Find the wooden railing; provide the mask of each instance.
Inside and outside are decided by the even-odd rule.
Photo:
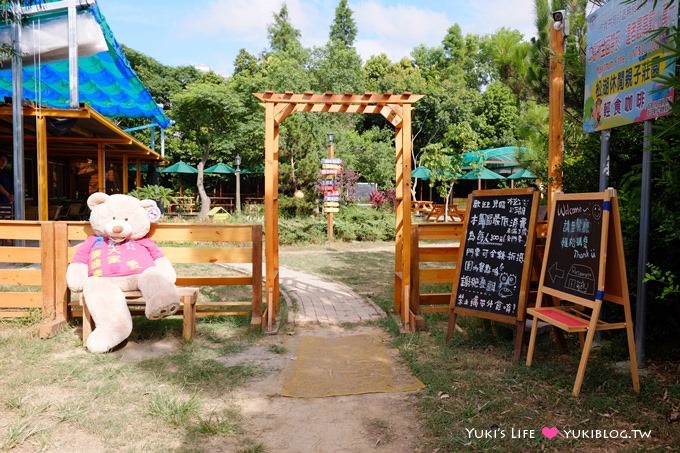
[[[411,311],[415,318],[417,326],[422,328],[423,322],[422,313],[448,312],[451,295],[453,289],[456,265],[458,261],[464,227],[463,222],[451,222],[447,223],[421,223],[412,225],[411,284],[409,301]],[[547,229],[547,222],[537,222],[536,227],[536,242],[534,252],[534,265],[532,269],[532,282],[537,282],[540,275],[540,264],[542,260]],[[432,292],[426,292],[423,285],[436,285]]]
[[[54,299],[54,222],[12,221],[0,221],[0,318],[17,318],[30,316],[38,311],[43,320],[53,320],[55,316],[53,303]]]

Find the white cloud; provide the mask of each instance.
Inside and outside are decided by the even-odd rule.
[[[357,40],[356,47],[364,60],[373,55],[384,53],[393,60],[398,60],[409,55],[413,48],[421,44],[430,47],[440,45],[451,23],[445,13],[410,5],[400,5],[382,4],[374,0],[370,0],[351,6],[360,36]]]
[[[468,7],[469,20],[461,23],[459,23],[464,34],[471,33],[481,35],[492,34],[503,27],[520,31],[527,40],[536,35],[534,1],[529,0],[485,0],[487,1],[470,3]]]
[[[284,0],[214,0],[201,6],[199,11],[194,12],[185,19],[183,33],[187,35],[197,34],[219,36],[222,41],[226,40],[260,46],[256,49],[248,49],[256,52],[265,48],[267,44],[267,27],[274,23],[274,15],[279,12],[283,4]],[[319,45],[318,35],[325,29],[327,34],[328,26],[332,17],[326,25],[318,22],[319,10],[313,3],[306,0],[285,0],[289,15],[290,23],[301,32],[301,39],[304,45]]]

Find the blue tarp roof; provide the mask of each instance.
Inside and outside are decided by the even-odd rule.
[[[508,146],[504,147],[494,148],[489,149],[472,151],[464,153],[463,158],[463,166],[465,167],[469,166],[473,163],[479,163],[483,162],[485,166],[492,167],[513,167],[519,165],[516,156],[526,151],[524,148],[513,146]]]
[[[79,54],[78,67],[79,103],[85,103],[103,115],[112,118],[145,118],[167,128],[171,122],[163,112],[131,67],[99,9],[96,4],[78,6],[77,21]],[[55,12],[32,14],[22,28],[22,50],[24,70],[23,87],[24,99],[45,107],[70,108],[67,26],[67,11],[63,9]],[[12,71],[10,61],[3,61],[0,70],[0,97],[12,97]],[[0,44],[11,44],[11,25],[2,25],[0,29]],[[55,3],[49,0],[44,2],[29,1],[21,2],[28,5]]]

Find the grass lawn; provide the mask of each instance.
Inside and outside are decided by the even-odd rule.
[[[265,372],[256,366],[226,364],[221,360],[267,338],[248,328],[247,318],[199,318],[195,342],[182,345],[180,318],[150,322],[136,317],[131,342],[142,343],[149,339],[168,352],[129,360],[114,354],[96,355],[85,352],[73,325],[46,342],[32,337],[29,323],[0,321],[0,451],[214,451],[259,452],[265,449],[247,430],[242,416],[229,399],[230,392]],[[590,359],[580,397],[570,396],[579,357],[576,340],[570,338],[569,354],[561,354],[549,335],[540,335],[533,367],[512,364],[513,335],[505,328],[469,318],[458,318],[465,332],[456,335],[450,345],[444,342],[447,316],[429,316],[426,331],[400,336],[397,322],[390,316],[382,324],[414,374],[427,386],[418,396],[417,410],[422,424],[419,434],[423,452],[478,451],[678,451],[680,444],[680,363],[653,359],[641,375],[642,393],[633,393],[628,370],[616,363],[626,358],[625,342],[619,337],[605,337]],[[281,248],[281,265],[344,282],[389,311],[392,306],[394,261],[392,243],[335,243],[326,246]],[[552,436],[554,426],[560,433],[549,441],[541,432],[543,428]]]
[[[680,365],[677,361],[651,360],[641,374],[641,394],[633,393],[627,360],[627,352],[623,335],[606,337],[591,355],[580,397],[574,398],[571,393],[580,356],[577,338],[568,337],[570,349],[567,354],[562,354],[548,332],[538,338],[533,367],[524,366],[525,352],[520,365],[512,365],[513,339],[510,329],[471,318],[457,318],[465,333],[456,335],[449,345],[445,341],[448,316],[434,315],[427,318],[427,330],[410,335],[400,335],[393,319],[385,320],[385,328],[393,334],[394,342],[414,374],[427,385],[419,398],[419,410],[424,429],[423,434],[424,451],[458,451],[469,450],[528,451],[539,450],[566,451],[637,451],[680,450]],[[342,281],[388,310],[392,308],[394,262],[393,249],[385,244],[356,244],[334,244],[318,248],[316,253],[282,252],[281,265]],[[551,437],[555,426],[561,433],[549,440],[542,433],[543,427]]]

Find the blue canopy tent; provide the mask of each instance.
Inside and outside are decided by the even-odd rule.
[[[142,118],[150,120],[164,128],[170,125],[170,120],[156,102],[131,67],[96,3],[91,2],[80,2],[77,9],[78,81],[79,100],[106,117],[115,118]],[[68,14],[66,8],[51,10],[63,1],[45,0],[41,2],[23,0],[22,5],[43,5],[32,8],[30,16],[25,16],[21,33],[21,53],[23,61],[23,98],[40,106],[66,109],[71,107],[70,102],[69,69],[67,27]],[[0,97],[11,98],[13,81],[10,60],[5,60],[0,67]],[[0,44],[12,45],[11,24],[0,25]]]
[[[97,161],[99,190],[103,190],[104,171],[114,163],[124,170],[124,186],[127,186],[129,159],[141,168],[141,162],[160,161],[162,157],[111,122],[110,118],[136,118],[151,123],[151,127],[164,128],[172,124],[132,69],[94,0],[68,1],[46,0],[5,2],[0,8],[6,20],[0,24],[0,44],[14,50],[0,60],[0,136],[12,137],[13,143],[6,137],[2,146],[13,151],[14,193],[24,193],[27,197],[16,198],[15,211],[18,218],[23,218],[25,198],[38,199],[39,219],[47,220],[47,198],[78,196],[78,189],[67,184],[69,171],[81,161]],[[46,170],[49,152],[49,161],[59,160],[65,173],[55,180],[35,182],[41,176],[54,179],[54,172]],[[17,2],[21,8],[21,22],[13,22],[10,12]],[[24,159],[35,152],[38,159]],[[24,188],[25,174],[29,184]],[[137,184],[142,183],[138,171]],[[23,117],[32,117],[24,122]]]

